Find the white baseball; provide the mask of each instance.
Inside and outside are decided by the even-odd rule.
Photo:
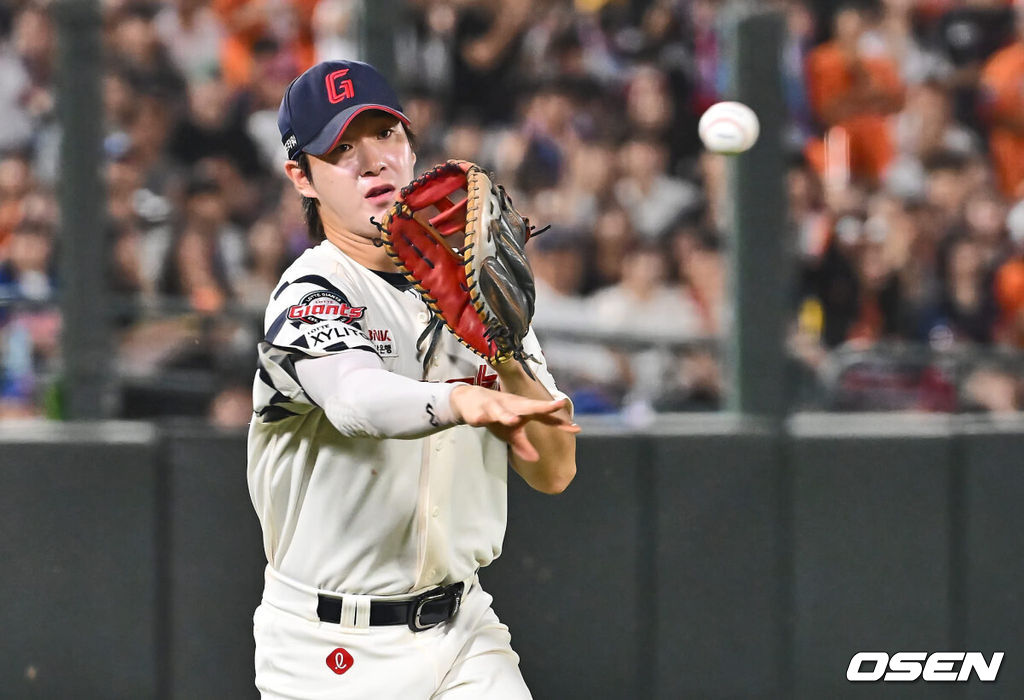
[[[742,102],[727,101],[714,104],[702,115],[698,127],[699,135],[707,150],[720,154],[733,155],[746,151],[756,143],[760,130],[759,121],[755,112]]]

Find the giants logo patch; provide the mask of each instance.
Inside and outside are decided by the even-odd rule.
[[[348,69],[342,69],[333,72],[326,76],[326,85],[328,98],[331,104],[335,104],[344,100],[354,97],[354,86],[351,80],[341,80],[348,73]]]
[[[297,305],[291,306],[288,310],[288,318],[293,321],[309,324],[317,324],[325,321],[340,320],[346,323],[350,323],[363,317],[366,307],[356,307],[350,306],[345,298],[338,293],[324,290],[319,290],[305,295]]]

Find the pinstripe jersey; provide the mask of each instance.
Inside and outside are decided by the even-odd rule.
[[[254,414],[248,436],[248,480],[251,499],[260,518],[268,563],[283,574],[311,586],[340,592],[384,595],[399,594],[463,580],[499,555],[506,523],[507,445],[484,429],[460,425],[418,439],[383,439],[342,436],[300,386],[293,363],[341,352],[370,352],[379,356],[386,369],[418,381],[459,381],[497,388],[495,371],[443,329],[432,361],[425,367],[416,346],[431,317],[416,291],[397,274],[376,273],[356,263],[327,240],[307,251],[286,270],[268,305],[254,386]],[[538,359],[530,366],[555,399],[562,397],[548,371],[533,331],[526,340],[526,350]]]

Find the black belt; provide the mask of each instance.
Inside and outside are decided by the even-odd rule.
[[[454,617],[459,608],[464,587],[463,581],[444,587],[440,587],[429,590],[413,598],[398,601],[384,600],[375,600],[370,602],[370,626],[380,626],[406,624],[415,632],[429,629],[449,620]],[[317,615],[322,622],[340,623],[343,599],[318,593]]]

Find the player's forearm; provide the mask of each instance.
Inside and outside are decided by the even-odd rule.
[[[421,437],[452,426],[456,422],[450,406],[450,394],[455,385],[417,381],[385,370],[376,356],[360,352],[346,358],[344,353],[335,356],[298,361],[295,367],[304,390],[324,411],[328,419],[341,434],[350,437],[396,438],[409,439]]]
[[[576,448],[575,435],[546,424],[534,421],[524,427],[530,441],[536,448],[541,458],[537,462],[528,462],[513,454],[512,464],[516,471],[532,488],[547,493],[559,493],[565,490],[576,474],[575,452]],[[544,385],[536,379],[530,378],[518,363],[510,362],[497,367],[502,391],[537,400],[549,400],[553,398]],[[559,414],[571,419],[568,409],[560,409]]]

